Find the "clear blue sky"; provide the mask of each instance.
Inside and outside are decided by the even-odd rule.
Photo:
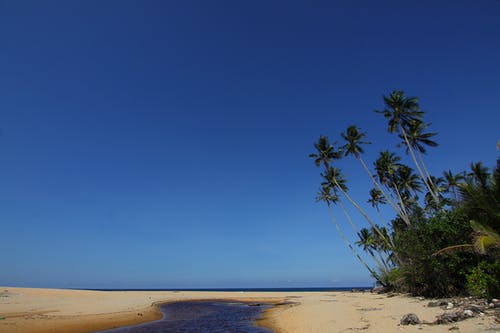
[[[500,2],[495,0],[331,1],[0,1],[0,254],[0,285],[51,287],[182,288],[213,287],[285,287],[371,285],[371,279],[339,239],[324,207],[313,202],[320,178],[308,155],[320,133],[334,137],[348,125],[358,124],[374,143],[368,150],[367,159],[396,143],[386,132],[385,121],[372,110],[381,107],[381,96],[397,88],[419,97],[434,130],[438,131],[440,146],[431,151],[427,160],[432,171],[466,169],[470,162],[481,160],[492,167],[497,157],[496,143],[500,138]],[[344,161],[343,165],[353,195],[363,201],[371,184],[356,161]]]

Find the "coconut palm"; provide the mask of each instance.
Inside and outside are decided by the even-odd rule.
[[[386,107],[383,111],[376,111],[377,113],[381,113],[388,121],[388,131],[391,133],[399,133],[402,137],[411,156],[419,174],[424,184],[433,195],[435,200],[437,201],[438,197],[434,195],[431,185],[427,183],[427,178],[424,173],[417,160],[417,158],[408,136],[407,131],[410,127],[412,123],[417,123],[422,122],[424,112],[420,108],[417,97],[406,97],[403,91],[394,91],[388,96],[382,96]]]
[[[378,259],[374,252],[374,251],[378,251],[377,250],[374,237],[372,232],[366,228],[362,228],[358,233],[359,240],[355,243],[371,256],[377,265],[380,271],[384,272],[388,272],[388,268],[386,264],[382,261]]]
[[[324,136],[320,136],[318,142],[314,143],[314,148],[315,146],[317,152],[309,155],[309,157],[314,159],[314,163],[318,167],[323,164],[326,167],[336,159],[340,158],[342,155],[340,151],[335,149],[334,144],[330,144],[328,137]]]
[[[396,205],[392,199],[388,196],[372,174],[367,165],[363,159],[361,155],[364,151],[362,147],[363,144],[370,144],[370,142],[362,140],[367,136],[364,132],[360,132],[356,126],[350,126],[346,129],[345,133],[341,133],[341,136],[346,140],[346,144],[342,148],[344,156],[354,156],[361,164],[371,180],[374,184],[376,188],[385,199],[385,200],[395,211],[399,215],[403,218],[403,215],[400,210]]]
[[[486,188],[487,187],[488,179],[490,175],[489,170],[487,167],[483,166],[482,162],[479,162],[475,163],[471,163],[471,171],[469,174],[469,179],[473,182],[479,185],[484,188]]]
[[[369,193],[370,197],[367,201],[369,203],[378,211],[380,211],[379,206],[387,203],[385,198],[380,190],[373,188],[375,189],[371,189]]]
[[[464,177],[463,174],[455,174],[450,170],[443,172],[444,186],[444,191],[453,193],[454,199],[456,201],[458,200],[458,196],[457,191],[459,184],[464,181]]]
[[[321,173],[326,182],[330,184],[335,188],[339,190],[342,194],[360,213],[365,219],[374,229],[378,234],[379,232],[380,237],[385,237],[380,231],[377,226],[365,211],[361,207],[357,202],[352,199],[348,192],[345,179],[339,168],[333,167],[327,167],[325,173]]]
[[[395,181],[398,170],[401,166],[401,158],[394,153],[392,153],[386,150],[387,151],[382,151],[377,159],[374,163],[374,167],[378,178],[380,183],[384,185],[389,190],[394,192],[398,199],[399,209],[398,208],[399,214],[403,221],[408,225],[410,225],[409,219],[404,201]]]
[[[398,170],[395,176],[395,181],[399,190],[403,196],[406,200],[412,196],[417,196],[417,193],[422,191],[422,187],[421,185],[420,178],[413,171],[413,169],[405,165],[401,165]]]
[[[424,161],[423,156],[426,152],[426,146],[431,147],[437,147],[438,143],[430,139],[438,133],[426,132],[428,133],[423,132],[427,129],[428,125],[421,121],[414,121],[408,122],[406,130],[408,141],[410,145],[414,150],[425,173],[426,179],[425,179],[430,187],[432,187],[433,193],[431,192],[432,195],[439,196],[435,187],[436,185],[430,180],[431,176],[426,165]],[[405,145],[404,136],[400,134],[399,137],[403,140],[402,145]],[[407,146],[406,151],[408,154],[409,150]]]

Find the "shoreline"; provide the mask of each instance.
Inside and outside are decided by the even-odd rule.
[[[445,311],[440,308],[426,307],[429,301],[402,295],[392,297],[366,292],[189,292],[177,291],[173,292],[151,291],[97,291],[0,287],[0,316],[5,317],[0,323],[0,333],[68,333],[89,333],[162,319],[160,306],[167,303],[187,301],[234,301],[273,304],[271,308],[264,310],[262,316],[254,324],[272,329],[275,333],[340,332],[363,330],[369,332],[447,332],[451,329],[464,333],[483,332],[498,329],[493,317],[487,315],[470,319],[456,323],[441,325],[430,325],[400,326],[399,322],[402,316],[408,313],[414,313],[424,321],[430,322]]]

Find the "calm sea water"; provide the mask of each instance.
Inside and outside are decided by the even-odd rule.
[[[194,291],[207,292],[211,291],[218,292],[317,292],[340,291],[350,291],[354,289],[359,290],[370,290],[374,287],[361,286],[363,287],[328,287],[296,288],[218,288],[196,289],[117,289],[109,288],[87,289],[81,289],[84,290],[107,291]]]
[[[194,302],[179,302],[161,305],[161,310],[164,315],[162,319],[157,321],[99,332],[97,333],[231,333],[273,333],[269,329],[253,326],[255,320],[259,318],[262,314],[263,310],[270,306],[259,304],[251,304],[231,302],[201,301]]]

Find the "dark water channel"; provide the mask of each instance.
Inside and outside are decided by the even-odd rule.
[[[225,302],[209,301],[200,301],[198,302],[179,302],[162,305],[160,308],[163,314],[163,318],[157,321],[99,332],[97,333],[230,333],[274,333],[270,329],[264,328],[254,326],[254,321],[260,317],[265,309],[269,307],[268,305]]]

